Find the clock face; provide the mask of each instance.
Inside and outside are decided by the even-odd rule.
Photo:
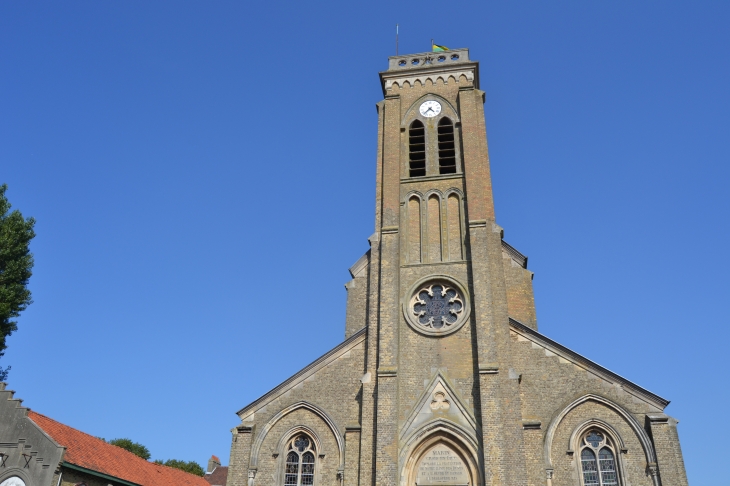
[[[441,105],[436,101],[426,101],[422,103],[419,110],[421,115],[425,117],[434,117],[438,115],[441,111]]]

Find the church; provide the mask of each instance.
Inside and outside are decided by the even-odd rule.
[[[233,429],[227,486],[679,486],[688,485],[675,420],[663,412],[669,402],[539,333],[527,257],[507,243],[495,217],[484,115],[485,93],[479,89],[479,63],[470,59],[468,48],[389,57],[388,69],[379,74],[385,99],[377,103],[376,218],[369,250],[350,269],[344,342],[237,412],[241,422]]]

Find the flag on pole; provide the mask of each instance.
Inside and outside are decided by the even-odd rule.
[[[432,50],[433,52],[437,52],[448,51],[449,49],[448,47],[435,44],[432,45]]]

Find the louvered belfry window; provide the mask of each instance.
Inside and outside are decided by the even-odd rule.
[[[421,121],[416,120],[410,125],[409,132],[409,177],[426,176],[426,155],[425,132],[425,127]]]
[[[315,451],[313,441],[307,436],[303,434],[299,434],[290,441],[287,448],[284,479],[284,486],[314,486],[315,464]]]
[[[602,431],[598,430],[591,430],[582,436],[580,458],[583,482],[583,486],[619,486],[619,479],[614,449],[610,441]]]
[[[449,118],[445,117],[438,122],[438,147],[439,169],[439,174],[452,174],[456,173],[456,154],[455,147],[454,126],[452,122]]]

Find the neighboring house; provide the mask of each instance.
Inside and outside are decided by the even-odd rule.
[[[55,486],[58,482],[58,471],[64,455],[64,448],[55,441],[31,420],[28,417],[29,410],[21,406],[22,400],[13,398],[14,391],[5,390],[5,384],[0,382],[0,485],[5,486]]]
[[[228,466],[221,466],[220,459],[214,455],[209,459],[206,473],[204,477],[207,482],[212,486],[226,486],[228,471]]]
[[[141,458],[130,452],[21,406],[21,401],[13,398],[13,392],[5,390],[5,385],[0,383],[0,486],[209,486],[205,479],[177,469],[153,463]]]

